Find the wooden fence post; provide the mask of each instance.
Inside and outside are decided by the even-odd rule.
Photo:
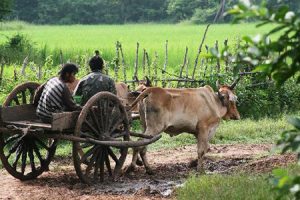
[[[61,48],[60,51],[60,63],[62,67],[64,63],[63,58],[63,54]]]
[[[165,87],[166,85],[166,70],[168,62],[168,40],[166,40],[165,47],[165,58],[164,67],[162,71],[162,80],[163,78],[162,82],[163,80],[162,84],[162,87]]]
[[[42,69],[41,65],[38,65],[37,77],[39,81],[41,78],[42,74],[41,67]]]
[[[25,70],[27,65],[28,65],[28,60],[29,60],[28,56],[26,56],[23,62],[21,70],[21,75],[25,76],[26,74]]]
[[[139,44],[137,41],[136,53],[135,66],[134,70],[134,74],[133,81],[134,79],[134,78],[138,76],[138,59],[139,55],[138,57],[139,51]],[[133,82],[133,88],[135,88],[135,82]]]
[[[208,74],[206,74],[208,66],[209,59],[206,57],[205,60],[205,67],[204,71],[203,78],[206,79],[206,75]],[[205,46],[206,50],[206,54],[208,54],[208,50],[209,48],[206,44]]]
[[[3,60],[1,60],[1,64],[0,75],[0,85],[2,85],[3,77],[4,73],[4,69],[5,61]]]
[[[148,70],[147,71],[147,75],[149,79],[150,77],[150,81],[152,79],[151,74],[151,66],[149,56],[147,50],[146,53],[146,61]]]
[[[158,84],[158,68],[157,70],[158,64],[158,54],[155,50],[155,58],[153,63],[154,71],[155,82],[155,86],[159,85]]]
[[[186,65],[186,70],[185,83],[185,87],[187,87],[187,85],[188,81],[187,81],[189,78],[189,68],[188,70],[189,66],[189,60],[188,58]]]
[[[179,78],[182,79],[182,75],[184,67],[186,66],[188,53],[188,47],[186,47],[184,58],[184,60],[182,65],[180,69],[180,71]],[[180,87],[180,81],[181,83],[180,79],[177,84],[177,88]]]
[[[216,71],[217,69],[217,77],[219,77],[220,73],[220,60],[221,59],[217,58]],[[215,48],[218,53],[219,53],[219,49],[218,40],[216,40],[215,44]]]
[[[125,60],[123,52],[122,45],[123,44],[119,43],[119,48],[121,55],[122,66],[123,72],[124,82],[127,83],[126,68]]]
[[[119,65],[119,61],[120,57],[119,52],[119,41],[117,41],[116,44],[116,56],[114,62],[114,71],[115,75],[114,78],[116,82],[118,81],[118,77]]]
[[[14,68],[14,81],[17,81],[18,80],[17,76],[18,78],[16,68]]]
[[[198,63],[198,62],[202,49],[203,44],[205,40],[208,29],[210,25],[209,23],[206,27],[205,31],[204,32],[204,36],[203,34],[202,40],[200,44],[198,49],[198,53],[197,53],[194,65],[194,69],[195,71]],[[206,46],[204,46],[208,48],[206,44]],[[194,71],[193,74],[195,74]]]
[[[229,63],[228,59],[229,58],[225,57],[225,72],[228,72],[229,68],[229,65],[228,67]],[[229,38],[225,39],[224,44],[225,49],[229,48],[228,47],[228,39]]]
[[[146,62],[146,51],[147,50],[143,49],[143,53],[142,66],[142,73],[144,78],[145,76],[146,72],[145,74]]]

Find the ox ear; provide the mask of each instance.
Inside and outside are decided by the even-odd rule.
[[[149,78],[147,77],[149,76],[145,76],[146,81],[145,86],[147,87],[151,87],[152,85],[152,84]]]
[[[233,90],[239,81],[241,77],[240,75],[235,81],[231,84],[230,89]]]

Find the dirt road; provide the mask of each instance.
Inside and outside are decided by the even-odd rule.
[[[114,199],[118,200],[129,199],[159,199],[174,198],[174,188],[180,187],[189,174],[195,172],[195,167],[190,165],[191,161],[196,158],[196,145],[167,150],[162,150],[149,153],[149,159],[156,174],[151,176],[146,174],[143,168],[141,167],[131,174],[124,175],[118,182],[106,182],[92,186],[88,186],[80,183],[74,171],[72,159],[54,160],[50,166],[50,171],[45,173],[36,180],[24,182],[20,182],[12,177],[3,170],[0,173],[0,199],[83,199]],[[206,156],[205,163],[206,173],[235,173],[238,171],[244,171],[254,173],[258,173],[271,171],[275,166],[286,166],[288,163],[295,162],[296,157],[290,154],[282,155],[272,154],[272,145],[268,144],[250,145],[240,144],[238,145],[211,145],[209,153]],[[128,156],[126,166],[130,161],[130,156]]]

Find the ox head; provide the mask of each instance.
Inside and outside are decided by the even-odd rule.
[[[136,91],[142,92],[149,87],[152,87],[152,84],[150,80],[147,76],[145,76],[145,80],[137,80],[139,79],[135,76],[134,78],[137,83],[138,81],[138,87],[137,85]]]
[[[240,77],[234,81],[234,83],[229,86],[230,85],[220,85],[218,80],[217,82],[218,94],[218,96],[219,98],[223,105],[223,106],[227,107],[227,112],[224,117],[222,118],[227,120],[230,119],[238,120],[240,119],[240,115],[236,107],[237,97],[234,92],[234,88],[240,79]]]

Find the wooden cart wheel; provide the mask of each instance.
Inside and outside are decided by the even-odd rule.
[[[123,141],[129,141],[129,125],[126,111],[118,97],[108,92],[100,92],[93,96],[86,104],[83,108],[78,118],[75,130],[75,136],[78,136],[86,138],[91,138],[103,141],[107,140],[108,141],[116,140]],[[114,178],[119,175],[126,158],[128,150],[128,148],[119,148],[103,145],[96,145],[87,143],[73,142],[73,156],[74,166],[77,174],[82,181],[89,184],[95,183],[100,180],[102,182],[109,177]]]
[[[33,82],[26,82],[28,83],[24,83],[15,87],[9,95],[8,95],[3,104],[3,106],[10,106],[28,104],[32,104],[33,102],[34,95],[35,91],[40,85],[39,83]]]
[[[4,168],[14,177],[23,181],[28,180],[34,179],[47,170],[52,158],[55,153],[57,142],[57,140],[50,139],[43,141],[43,140],[33,136],[27,135],[16,134],[9,137],[4,135],[5,134],[0,134],[0,158],[2,162]]]
[[[13,176],[18,179],[23,180],[28,180],[33,179],[37,177],[45,171],[48,170],[48,167],[55,153],[57,144],[57,139],[48,139],[44,140],[37,138],[33,136],[17,134],[13,135],[5,135],[2,133],[0,133],[0,158],[2,162],[4,168]],[[39,84],[34,82],[28,82],[17,86],[7,97],[3,104],[4,107],[18,105],[29,104],[33,103],[33,100],[35,91],[39,86]]]

